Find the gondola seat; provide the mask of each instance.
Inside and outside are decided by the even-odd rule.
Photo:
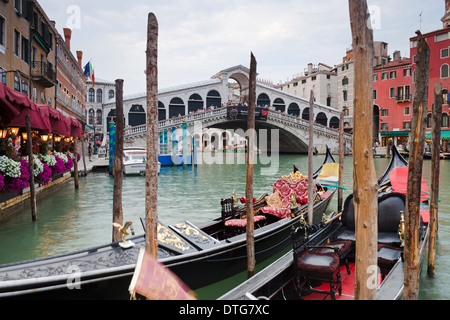
[[[380,272],[383,279],[390,271],[401,256],[403,251],[402,248],[383,245],[379,245],[378,248],[377,262],[380,269]]]
[[[296,260],[296,281],[301,295],[315,292],[330,295],[332,300],[335,300],[336,290],[340,294],[342,293],[340,273],[339,266],[340,268],[340,262],[339,257],[336,253],[332,252],[321,253],[316,251],[306,251]],[[326,282],[330,284],[330,290],[328,291],[317,290],[312,288],[313,281]]]
[[[317,246],[311,247],[305,245],[305,237],[307,230],[303,225],[302,227],[292,229],[291,235],[293,244],[294,272],[294,279],[295,287],[298,292],[300,297],[307,295],[311,293],[316,293],[330,295],[331,299],[335,300],[335,295],[337,290],[341,295],[340,259],[337,253],[338,247],[322,246]],[[324,282],[330,284],[330,290],[327,291],[315,289],[317,282],[321,283]],[[327,249],[331,249],[331,252],[319,252],[319,250]],[[344,245],[340,248],[345,250]]]
[[[406,198],[404,194],[392,192],[378,197],[378,243],[391,246],[400,246],[400,239],[398,236],[398,229],[400,224],[401,212],[405,212],[405,206]],[[345,200],[342,218],[343,229],[337,237],[338,240],[355,241],[355,217],[354,210],[353,195],[351,195]]]
[[[267,199],[267,206],[261,208],[261,212],[283,219],[290,217],[292,204],[292,198],[294,195],[295,201],[297,206],[301,206],[307,203],[308,199],[308,179],[302,178],[297,181],[293,181],[288,178],[283,178],[276,181],[273,185],[273,193]],[[318,192],[316,187],[314,184],[314,192]]]
[[[246,228],[247,224],[247,220],[245,217],[241,217],[239,213],[234,205],[234,198],[221,199],[222,213],[222,220],[225,227]],[[262,215],[255,215],[253,220],[255,224],[266,220],[266,217]]]
[[[336,253],[339,257],[340,265],[345,265],[347,270],[347,272],[350,276],[351,273],[349,265],[348,256],[352,249],[352,242],[350,241],[336,241],[334,242],[328,243],[325,248],[322,248],[318,249],[319,254],[320,253],[331,253],[335,252],[333,248],[337,249]]]

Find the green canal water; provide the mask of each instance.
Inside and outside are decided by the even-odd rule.
[[[62,187],[50,195],[37,201],[38,222],[32,223],[30,207],[26,205],[0,225],[0,264],[22,261],[66,253],[111,242],[112,222],[113,178],[106,173],[99,172],[80,179],[79,189],[75,190],[72,182]],[[245,187],[246,167],[244,163],[245,154],[227,154],[213,159],[195,168],[163,167],[159,176],[158,195],[158,213],[160,220],[166,224],[173,224],[187,220],[198,225],[220,216],[220,199],[230,197],[234,189],[238,196],[245,196]],[[420,289],[420,299],[427,300],[450,299],[450,252],[450,160],[442,160],[440,177],[439,232],[437,247],[436,273],[434,277],[429,277],[426,272],[426,263],[421,276]],[[293,164],[297,165],[302,173],[307,174],[307,157],[302,155],[280,155],[278,164],[263,165],[259,162],[255,165],[254,194],[257,196],[265,192],[271,193],[271,184],[280,177],[291,172]],[[136,234],[144,234],[139,219],[145,215],[145,178],[138,176],[126,176],[123,183],[123,203],[124,221],[133,221]],[[214,299],[246,277],[242,274],[213,288],[207,288],[198,292],[200,298]],[[346,157],[344,165],[345,169],[344,176],[345,196],[351,193],[353,174],[352,157]],[[389,159],[375,158],[375,164],[378,176],[382,174],[389,163]],[[430,186],[431,178],[431,161],[424,160],[424,179]],[[329,212],[337,210],[337,195],[329,206]],[[316,156],[314,160],[314,168],[319,167],[323,160],[323,156]],[[267,262],[257,267],[261,268],[271,262]],[[273,172],[268,172],[269,167]]]

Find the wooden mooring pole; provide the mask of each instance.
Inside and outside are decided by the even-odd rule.
[[[418,37],[417,44],[415,89],[412,107],[413,107],[411,129],[412,138],[410,144],[410,150],[408,168],[408,177],[406,203],[405,218],[404,273],[404,285],[403,300],[417,300],[419,291],[420,260],[419,245],[419,229],[420,207],[422,172],[423,156],[427,114],[428,94],[429,67],[430,51],[429,47],[421,33],[417,30]]]
[[[113,222],[123,226],[122,194],[123,176],[123,154],[124,132],[123,100],[123,79],[117,79],[115,83],[116,85],[116,138],[115,153],[113,173],[114,177],[113,202]],[[119,241],[122,238],[117,227],[113,227],[113,242]],[[94,142],[95,144],[95,137]]]
[[[313,187],[313,162],[314,140],[314,134],[313,136],[314,128],[314,93],[311,89],[310,95],[309,108],[309,132],[308,163],[308,224],[313,225],[313,206],[314,202]]]
[[[79,175],[78,160],[78,156],[77,158],[78,152],[78,139],[76,135],[72,138],[74,138],[74,157],[75,155],[74,164],[74,186],[77,191],[79,188]]]
[[[159,28],[157,18],[153,13],[148,13],[148,20],[147,44],[146,59],[147,102],[147,159],[146,166],[145,211],[146,209],[145,228],[146,232],[145,237],[145,250],[157,260],[157,222],[158,218],[157,207],[158,177],[158,152],[157,148],[158,138],[158,54],[158,32]]]
[[[373,36],[373,31],[368,25],[369,18],[366,0],[349,0],[349,6],[354,57],[354,90],[355,94],[354,105],[354,146],[353,150],[354,168],[354,185],[353,189],[355,213],[356,250],[355,257],[355,300],[376,300],[377,278],[374,274],[377,269],[378,212],[377,191],[378,187],[373,157]]]
[[[437,83],[434,90],[434,103],[432,111],[432,142],[431,151],[432,155],[431,184],[430,211],[430,230],[428,254],[428,267],[427,271],[428,275],[435,275],[436,245],[438,229],[438,209],[439,187],[440,163],[440,150],[442,107],[443,102],[442,83]]]
[[[27,135],[27,148],[29,168],[30,181],[29,179],[30,187],[30,199],[31,205],[32,221],[37,221],[36,194],[35,189],[34,168],[33,149],[32,142],[31,121],[29,115],[25,115],[25,119]]]
[[[247,129],[248,139],[247,160],[246,185],[246,207],[247,221],[246,234],[247,256],[247,277],[250,278],[254,276],[256,263],[255,252],[254,235],[253,200],[253,178],[255,158],[255,139],[256,135],[255,130],[255,120],[256,98],[256,74],[257,62],[252,52],[251,54],[249,92],[249,103],[248,110]]]
[[[342,187],[344,183],[343,179],[344,167],[345,149],[344,140],[344,114],[342,111],[340,115],[339,130],[339,186],[341,186]],[[339,187],[338,192],[338,204],[337,211],[340,213],[343,207],[343,189]]]

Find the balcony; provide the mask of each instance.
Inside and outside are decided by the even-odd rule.
[[[397,101],[397,103],[408,102],[410,102],[412,98],[412,95],[410,94],[407,94],[403,95],[399,95],[396,97]]]
[[[32,80],[37,82],[39,84],[46,88],[52,87],[56,85],[56,73],[51,64],[47,62],[43,61],[32,61],[31,64],[31,74]]]

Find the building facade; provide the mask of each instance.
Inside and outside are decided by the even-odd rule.
[[[72,34],[71,29],[63,28],[64,38],[58,34],[56,38],[57,45],[56,46],[57,56],[56,54],[57,70],[56,103],[56,108],[65,114],[77,119],[83,123],[86,123],[87,115],[86,103],[87,85],[82,66],[83,51],[76,51],[76,58],[71,51],[71,38]]]
[[[412,66],[410,58],[401,58],[400,52],[396,51],[393,60],[385,64],[379,65],[374,68],[373,84],[374,90],[374,122],[380,126],[374,129],[380,133],[381,141],[379,141],[383,146],[387,145],[388,139],[391,139],[395,145],[401,145],[407,142],[411,127],[412,97],[412,92],[411,88],[412,82]]]
[[[442,19],[443,25],[442,29],[437,30],[423,34],[424,37],[430,49],[429,83],[428,94],[427,123],[427,130],[431,133],[431,118],[432,108],[434,101],[434,88],[437,83],[441,83],[443,88],[444,105],[443,105],[441,126],[443,142],[442,144],[444,151],[450,151],[450,147],[448,141],[450,138],[450,132],[449,121],[450,111],[449,107],[450,101],[450,95],[448,94],[450,89],[450,0],[445,0],[445,14]],[[416,67],[417,49],[417,36],[410,38],[410,54],[412,62],[412,72],[414,77]],[[414,82],[412,85],[414,91]]]
[[[293,77],[293,79],[284,83],[274,86],[281,91],[307,99],[310,99],[310,92],[313,91],[316,102],[327,106],[337,108],[337,83],[336,79],[337,75],[334,68],[322,63],[316,66],[310,63],[304,72]]]

